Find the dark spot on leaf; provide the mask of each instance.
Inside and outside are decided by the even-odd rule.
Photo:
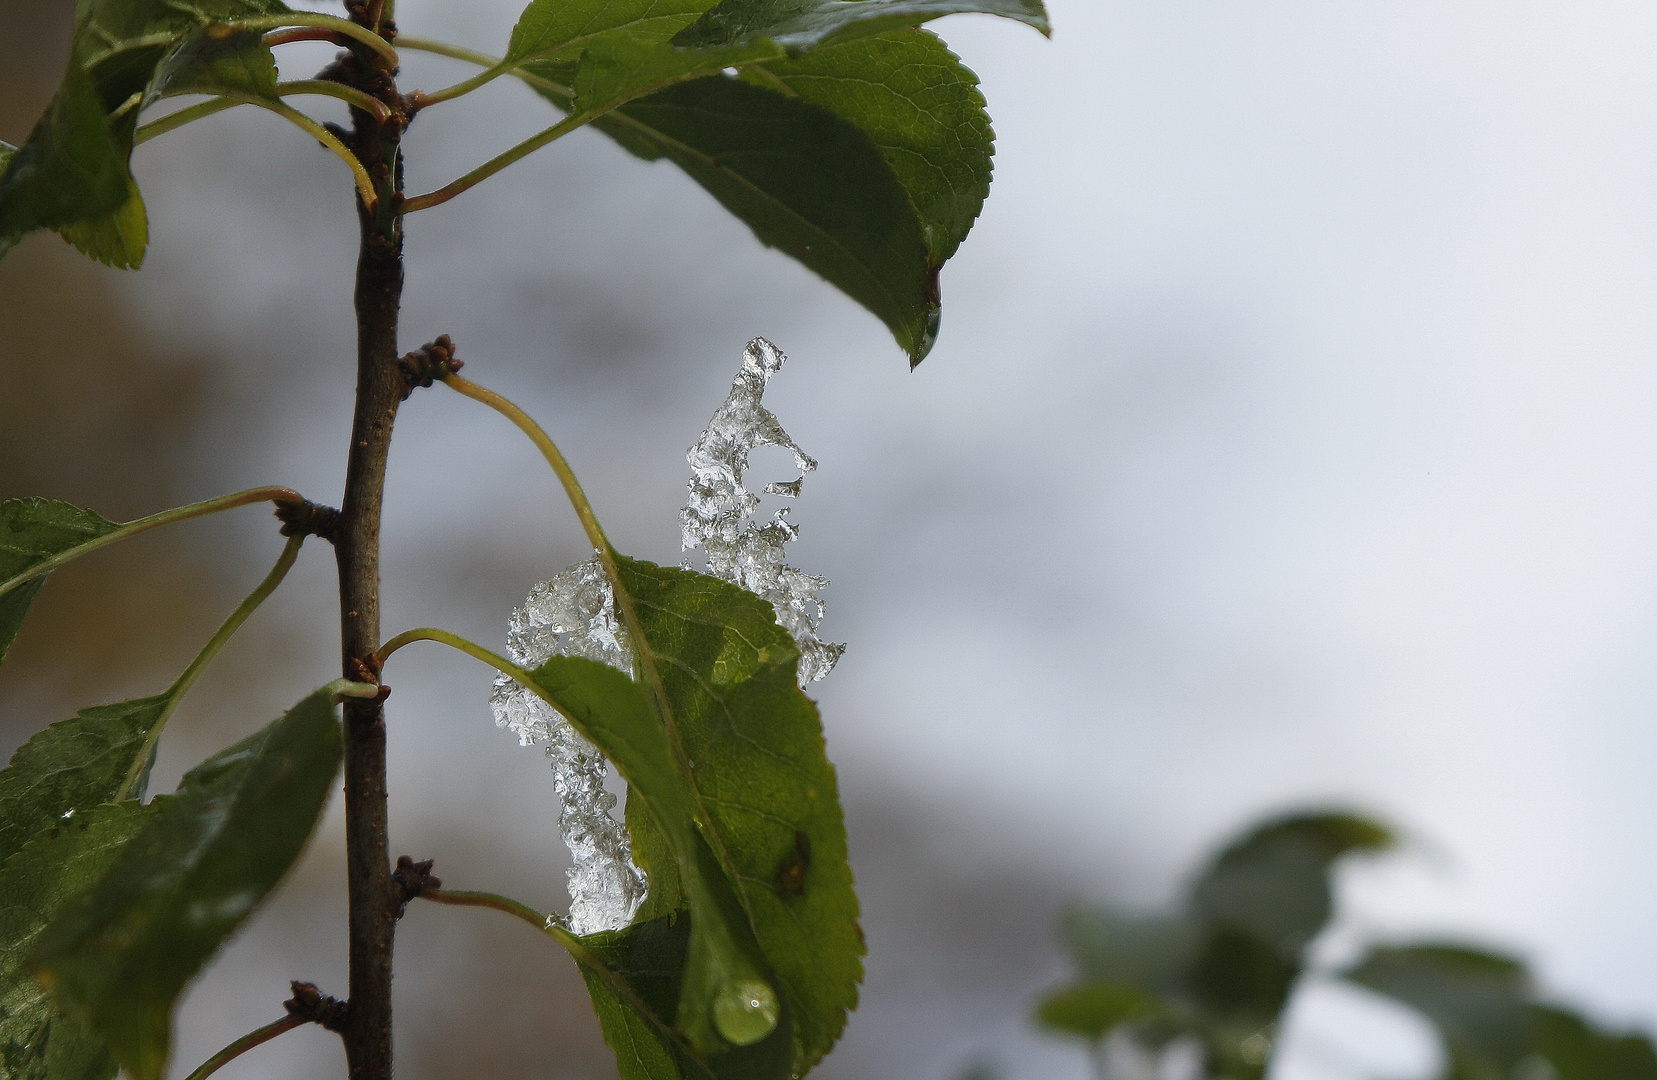
[[[775,877],[775,890],[783,899],[800,896],[804,890],[806,874],[810,864],[810,839],[804,832],[796,832],[794,849],[780,866]]]

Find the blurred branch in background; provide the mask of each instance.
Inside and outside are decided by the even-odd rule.
[[[1376,945],[1355,965],[1328,971],[1311,962],[1311,945],[1335,921],[1332,869],[1349,856],[1382,852],[1395,846],[1390,829],[1355,814],[1342,812],[1293,816],[1266,822],[1233,841],[1199,874],[1182,908],[1167,914],[1132,915],[1104,906],[1072,910],[1064,926],[1080,981],[1045,998],[1037,1013],[1043,1027],[1087,1039],[1101,1080],[1153,1080],[1170,1075],[1211,1080],[1262,1080],[1279,1054],[1284,1016],[1296,991],[1313,979],[1345,980],[1418,1011],[1439,1037],[1444,1060],[1441,1080],[1657,1080],[1657,1051],[1644,1035],[1609,1032],[1539,995],[1523,962],[1458,942]]]

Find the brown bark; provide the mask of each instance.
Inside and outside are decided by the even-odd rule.
[[[379,671],[374,655],[379,643],[379,540],[385,473],[394,419],[405,385],[398,365],[397,324],[403,281],[399,139],[403,121],[392,73],[379,72],[352,57],[330,74],[380,98],[393,108],[392,120],[382,123],[355,109],[352,148],[372,175],[380,197],[377,207],[359,206],[361,232],[355,291],[358,340],[356,399],[344,495],[334,535],[340,587],[343,673],[348,679],[378,681]],[[351,1080],[390,1080],[392,1073],[391,954],[399,897],[390,869],[386,779],[386,727],[382,702],[353,699],[345,703],[345,796],[349,921],[349,999],[342,1032]]]

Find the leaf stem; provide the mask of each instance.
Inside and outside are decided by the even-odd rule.
[[[140,145],[152,139],[203,117],[246,103],[243,99],[230,97],[216,97],[179,110],[138,128],[134,137],[134,145]]]
[[[656,1028],[659,1035],[678,1044],[694,1057],[694,1053],[681,1034],[657,1016],[648,1004],[641,999],[633,986],[584,943],[581,938],[563,927],[554,917],[545,916],[529,906],[507,897],[487,892],[428,889],[420,892],[420,898],[450,906],[487,908],[505,913],[534,927],[563,946],[578,964],[596,976],[637,1014]]]
[[[277,84],[277,91],[280,96],[311,94],[333,97],[371,114],[383,123],[390,115],[390,109],[378,99],[360,90],[329,80],[295,80]]]
[[[594,511],[573,471],[552,439],[524,410],[506,398],[457,374],[451,374],[442,381],[454,390],[499,412],[517,426],[538,448],[559,479],[594,549],[603,553],[610,546]]]
[[[423,108],[460,97],[486,84],[507,73],[513,66],[510,62],[501,60],[476,75],[453,85],[430,93],[417,92],[415,101],[418,107]]]
[[[559,936],[574,938],[573,934],[561,928],[553,917],[543,915],[527,905],[507,897],[487,892],[428,889],[420,893],[420,898],[451,906],[488,908],[506,913],[527,923],[555,938]]]
[[[297,11],[261,18],[242,20],[229,24],[236,28],[252,30],[275,29],[286,27],[312,27],[334,31],[367,47],[376,53],[382,67],[391,70],[399,65],[400,59],[395,48],[374,31],[345,19],[320,13]]]
[[[310,1021],[300,1016],[289,1015],[245,1035],[224,1047],[191,1073],[185,1080],[203,1080],[232,1060],[251,1049]]]
[[[371,699],[379,697],[383,688],[377,685],[342,678],[325,685],[319,690],[330,695],[337,700],[348,698],[361,699]]]
[[[575,475],[553,441],[538,424],[513,402],[456,374],[450,374],[443,381],[453,389],[502,413],[524,432],[538,447],[562,483],[612,586],[612,593],[624,627],[635,644],[634,655],[642,679],[653,695],[671,745],[681,767],[687,776],[691,775],[690,759],[673,713],[672,705],[631,595],[621,579],[615,551],[607,539]],[[729,854],[716,838],[709,838],[728,870],[732,869]]]
[[[269,31],[264,34],[262,40],[267,47],[274,47],[286,44],[307,41],[322,41],[343,46],[351,40],[331,29],[308,27],[293,27]]]
[[[129,798],[140,776],[147,769],[153,750],[166,724],[190,688],[230,639],[252,614],[278,587],[294,564],[304,539],[303,534],[289,538],[274,567],[223,623],[166,693],[168,701],[147,734],[145,747],[136,757],[113,802]]]
[[[180,507],[125,523],[109,533],[57,554],[0,583],[0,596],[29,581],[42,576],[83,555],[154,528],[259,502],[303,502],[303,497],[290,488],[273,486],[251,489]]]
[[[391,655],[405,646],[417,641],[431,641],[447,645],[469,655],[517,680],[528,688],[534,689],[534,679],[527,670],[485,648],[455,634],[437,628],[425,627],[403,632],[385,642],[376,653],[376,659],[382,666]]]
[[[359,194],[365,206],[372,210],[377,206],[378,196],[373,181],[360,160],[331,132],[307,115],[281,102],[251,98],[247,101],[280,115],[313,136],[338,157],[351,169]]]
[[[268,574],[229,616],[175,683],[169,693],[181,697],[192,685],[225,644],[253,613],[278,587],[294,564],[305,537],[301,534],[290,537],[276,563]]]
[[[409,213],[439,205],[452,199],[479,183],[566,134],[590,122],[597,114],[571,114],[563,120],[498,155],[442,188],[404,200],[401,206],[402,212]]]
[[[486,68],[499,68],[532,87],[566,97],[573,97],[573,92],[570,88],[539,75],[525,70],[497,57],[432,39],[399,35],[398,47],[440,55],[470,63]]]

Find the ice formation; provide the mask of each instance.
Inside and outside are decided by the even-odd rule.
[[[762,337],[749,342],[729,394],[686,456],[693,470],[687,506],[680,512],[683,549],[702,548],[707,558],[707,573],[758,594],[772,604],[779,622],[793,636],[801,653],[797,677],[802,687],[827,675],[844,651],[844,645],[825,642],[817,634],[825,606],[817,594],[829,581],[784,564],[784,545],[797,537],[799,528],[787,520],[788,508],[779,509],[768,522],[751,520],[760,499],[742,485],[751,450],[771,445],[791,451],[801,475],[792,481],[767,483],[764,492],[792,499],[799,495],[805,476],[816,468],[816,462],[804,453],[760,402],[768,381],[787,360],[783,353]]]
[[[679,513],[684,549],[702,548],[707,557],[707,572],[767,599],[801,651],[798,676],[801,687],[828,674],[845,648],[821,640],[816,633],[825,609],[817,594],[828,581],[783,564],[784,546],[799,533],[784,508],[763,524],[751,520],[760,498],[742,486],[751,450],[774,445],[792,452],[801,477],[765,485],[765,493],[797,498],[806,474],[817,468],[760,403],[768,379],[781,368],[786,357],[763,338],[750,341],[729,394],[687,456],[693,470],[688,505]],[[585,934],[627,927],[647,893],[646,875],[632,862],[631,841],[623,824],[611,816],[618,800],[603,786],[609,763],[560,713],[505,674],[498,674],[489,699],[498,725],[516,732],[522,745],[544,744],[555,773],[554,786],[563,802],[558,825],[575,861],[569,873],[570,931]],[[595,556],[535,586],[510,621],[506,653],[514,663],[533,669],[556,655],[583,657],[632,673],[632,653],[600,561]]]
[[[503,673],[496,677],[490,701],[498,725],[516,732],[522,745],[543,744],[554,771],[554,786],[563,803],[558,826],[575,862],[569,871],[570,930],[578,935],[627,927],[647,893],[646,875],[632,862],[630,839],[623,824],[611,815],[618,799],[604,787],[608,760],[557,711]],[[631,674],[632,655],[614,606],[613,593],[597,558],[574,565],[532,589],[523,606],[512,612],[507,647],[509,658],[527,668],[535,668],[557,654],[604,662]]]

